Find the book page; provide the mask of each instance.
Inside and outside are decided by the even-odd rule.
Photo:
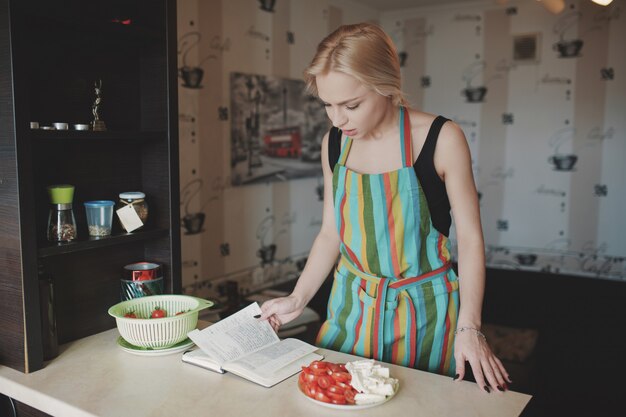
[[[277,369],[268,369],[263,366],[250,370],[249,365],[244,365],[243,360],[232,362],[225,364],[227,371],[236,375],[240,376],[265,387],[270,387],[300,372],[303,366],[308,366],[313,360],[322,360],[323,356],[313,352],[296,358],[291,362]],[[271,345],[276,346],[277,344]]]
[[[277,343],[273,344],[239,359],[235,363],[242,369],[253,372],[260,375],[270,375],[299,358],[303,357],[317,350],[317,347],[311,345],[297,339],[285,339]]]
[[[253,317],[261,313],[259,305],[255,302],[236,313],[200,331],[196,329],[188,333],[189,338],[209,356],[222,366],[226,362],[235,360],[247,354],[279,341],[278,337],[267,320],[261,321]]]

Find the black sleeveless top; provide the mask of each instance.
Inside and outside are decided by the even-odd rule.
[[[439,232],[448,237],[451,224],[451,217],[450,213],[451,209],[445,185],[437,173],[434,164],[434,154],[437,141],[441,128],[448,119],[442,116],[437,116],[431,125],[422,149],[416,161],[413,166],[420,184],[424,192],[427,201],[433,225]],[[333,170],[339,158],[341,149],[341,139],[342,133],[337,127],[332,127],[329,136],[329,142],[328,157],[331,170]]]

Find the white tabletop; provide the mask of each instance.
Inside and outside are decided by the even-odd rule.
[[[298,391],[297,375],[271,388],[264,388],[231,374],[219,374],[181,362],[182,353],[153,357],[137,356],[124,351],[117,345],[118,331],[114,329],[61,346],[60,355],[39,371],[28,375],[0,365],[0,392],[22,402],[54,416],[72,417],[85,416],[168,416],[247,416],[252,417],[275,416],[348,416],[345,411],[328,409],[310,401]],[[475,384],[463,381],[454,383],[450,378],[398,366],[390,365],[391,375],[400,380],[400,388],[396,396],[386,403],[373,408],[357,411],[360,416],[486,416],[502,417],[519,415],[531,397],[527,395],[510,391],[503,393],[493,391],[489,394],[480,391]],[[327,350],[319,349],[327,360],[335,362],[354,360],[353,356]]]

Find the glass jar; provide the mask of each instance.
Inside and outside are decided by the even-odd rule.
[[[145,199],[145,194],[142,192],[124,192],[119,194],[119,200],[116,206],[116,211],[129,205],[133,207],[139,218],[144,226],[148,218],[148,205]],[[128,232],[122,223],[120,221],[121,228]]]
[[[50,242],[69,242],[75,240],[77,237],[77,232],[76,223],[71,203],[65,203],[63,204],[53,204],[51,209],[50,209],[48,222],[47,237]]]

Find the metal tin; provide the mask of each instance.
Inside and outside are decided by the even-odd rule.
[[[162,277],[152,280],[140,280],[136,281],[120,279],[120,299],[123,301],[146,296],[158,295],[163,294],[164,288],[164,279]]]
[[[159,264],[148,262],[139,262],[127,265],[123,268],[123,279],[130,281],[143,281],[154,280],[159,278],[163,278],[162,268]]]

